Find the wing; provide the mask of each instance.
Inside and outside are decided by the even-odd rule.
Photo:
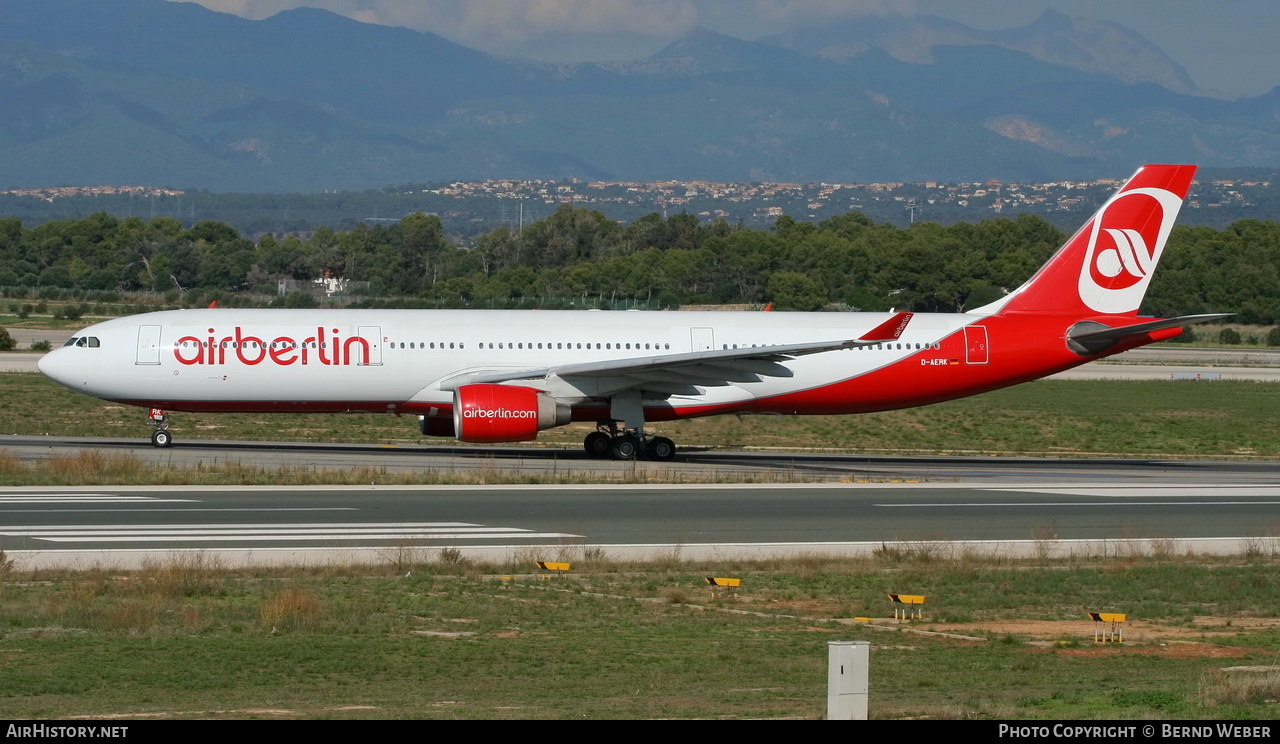
[[[523,380],[593,380],[594,395],[602,395],[629,389],[641,389],[647,392],[675,395],[695,395],[703,392],[697,388],[722,386],[744,382],[757,382],[766,377],[789,377],[794,374],[783,362],[806,355],[873,345],[900,338],[914,314],[902,311],[859,338],[841,340],[701,351],[596,361],[521,370],[474,371],[441,381],[440,389],[449,390],[473,383],[499,383]]]

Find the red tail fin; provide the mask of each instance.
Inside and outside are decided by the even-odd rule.
[[[1029,281],[1002,300],[974,311],[1005,314],[1026,312],[1088,315],[1101,314],[1136,314],[1196,170],[1195,165],[1146,165],[1139,169],[1057,252]]]

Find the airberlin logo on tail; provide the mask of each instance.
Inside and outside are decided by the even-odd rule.
[[[317,327],[314,335],[298,338],[290,336],[277,336],[268,341],[261,337],[246,334],[241,327],[236,327],[229,333],[220,333],[209,327],[206,337],[186,336],[176,341],[173,351],[175,360],[184,365],[224,365],[233,360],[251,367],[265,362],[282,366],[315,364],[331,366],[370,365],[370,343],[367,339],[356,336],[341,339],[339,329],[333,328],[327,333],[324,327]]]
[[[1138,309],[1183,200],[1168,190],[1155,188],[1136,188],[1118,193],[1102,207],[1088,226],[1088,243],[1079,279],[1078,288],[1082,302],[1095,311],[1106,313],[1127,313]]]

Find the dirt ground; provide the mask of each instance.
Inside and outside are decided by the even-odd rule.
[[[985,635],[993,633],[1028,638],[1038,647],[1064,655],[1085,657],[1111,654],[1123,650],[1167,657],[1192,658],[1196,657],[1239,658],[1261,650],[1217,645],[1215,641],[1243,632],[1262,632],[1280,628],[1280,618],[1203,616],[1195,618],[1191,625],[1165,625],[1131,618],[1118,627],[1124,642],[1094,643],[1096,628],[1094,623],[1086,617],[1080,620],[1040,621],[1015,620],[980,623],[929,623],[928,619],[897,622],[900,627],[940,633]],[[1062,642],[1072,642],[1077,646],[1061,646]]]

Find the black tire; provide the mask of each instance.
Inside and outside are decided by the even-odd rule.
[[[611,445],[611,454],[615,460],[635,460],[639,452],[640,446],[640,440],[634,435],[627,434],[613,438]]]
[[[610,455],[612,442],[610,436],[602,432],[598,431],[587,435],[584,440],[584,448],[588,455],[593,458],[605,458]]]
[[[166,448],[171,447],[173,442],[172,435],[166,430],[161,429],[153,432],[151,436],[151,440],[153,445],[160,448]]]
[[[656,461],[669,461],[674,458],[676,451],[676,447],[674,443],[671,439],[664,437],[655,437],[648,442],[646,450],[650,458]]]

